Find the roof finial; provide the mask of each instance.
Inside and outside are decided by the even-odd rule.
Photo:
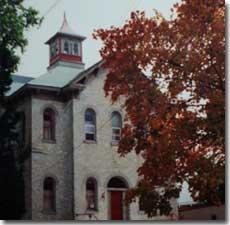
[[[67,30],[70,30],[66,17],[66,12],[64,11],[63,21],[62,25],[60,29],[61,32],[67,32]]]
[[[75,33],[70,27],[67,21],[66,14],[66,13],[64,10],[63,21],[62,25],[59,31],[60,32],[62,33],[75,34]]]
[[[63,22],[66,22],[67,24],[66,14],[65,10],[64,13]]]

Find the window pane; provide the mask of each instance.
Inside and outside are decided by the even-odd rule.
[[[95,181],[91,178],[90,177],[87,181],[86,187],[88,191],[89,190],[90,190],[94,191],[95,189]]]
[[[86,119],[85,124],[89,125],[94,126],[94,121],[93,120],[89,120],[87,121]]]
[[[119,128],[112,128],[112,140],[115,141],[119,141],[120,139],[121,133],[121,129]]]
[[[50,47],[50,56],[53,57],[55,56],[55,46],[52,44]]]
[[[120,141],[120,135],[118,136],[113,135],[112,137],[112,141]]]
[[[72,55],[73,55],[73,45],[71,41],[69,41],[69,54]]]
[[[94,124],[95,118],[95,114],[93,110],[88,109],[85,114],[85,121],[88,122],[93,122]]]
[[[43,133],[44,131],[44,139],[47,140],[51,140],[52,139],[51,130],[50,131],[49,127],[45,127]]]
[[[76,55],[80,55],[79,52],[79,43],[75,42],[74,45],[73,50],[73,54]]]
[[[120,135],[120,128],[113,128],[112,131],[113,129],[113,134],[116,135]]]
[[[95,203],[95,196],[93,191],[89,190],[87,190],[86,194],[87,204],[87,208],[90,209],[95,209],[96,208]]]
[[[122,123],[121,116],[118,112],[113,112],[112,115],[112,127],[120,127],[121,128],[122,127]]]
[[[86,133],[86,140],[95,140],[95,138],[94,134],[92,134]]]
[[[47,122],[51,121],[52,117],[51,118],[51,113],[49,112],[45,112],[44,115],[44,121]]]
[[[68,41],[65,41],[64,44],[64,53],[68,54],[69,52],[69,45]]]
[[[55,138],[55,114],[53,110],[49,108],[44,111],[43,120],[43,138],[47,140],[54,140]]]
[[[96,128],[96,117],[95,112],[91,109],[87,109],[85,113],[85,136],[86,140],[95,140]]]
[[[97,207],[97,183],[95,179],[93,178],[89,178],[86,183],[86,197],[87,205],[87,209],[90,209],[95,210]]]
[[[43,187],[43,206],[45,210],[54,211],[55,209],[55,182],[53,178],[49,177],[45,179]]]
[[[85,133],[93,133],[94,135],[95,131],[95,126],[90,124],[86,124],[85,127]]]
[[[56,56],[59,52],[59,42],[57,40],[55,43],[55,54]]]

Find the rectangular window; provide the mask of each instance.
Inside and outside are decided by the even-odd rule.
[[[63,39],[62,42],[62,52],[66,54],[78,56],[80,55],[80,43],[78,41],[74,41],[67,39]]]
[[[74,42],[73,45],[73,55],[79,56],[80,55],[79,44],[78,42]]]
[[[73,55],[73,45],[72,41],[67,42],[69,43],[69,54],[72,55]]]
[[[50,56],[51,58],[57,55],[59,50],[58,45],[58,41],[54,41],[50,46]]]

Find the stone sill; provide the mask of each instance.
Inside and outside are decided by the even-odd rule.
[[[43,214],[50,215],[56,215],[56,210],[44,210],[43,208],[42,212]]]
[[[97,144],[97,141],[95,140],[84,140],[83,142],[87,144]]]
[[[145,211],[143,210],[139,210],[138,213],[140,215],[145,215]]]
[[[86,213],[91,213],[89,214],[93,213],[96,213],[100,210],[96,209],[88,209],[87,208]]]
[[[56,140],[51,140],[43,139],[42,142],[45,143],[52,144],[56,144]]]
[[[119,142],[117,141],[111,141],[111,146],[118,146],[119,144]]]
[[[41,150],[32,150],[32,153],[39,154],[47,154],[47,153]]]

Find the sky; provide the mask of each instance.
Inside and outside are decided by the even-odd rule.
[[[45,73],[48,65],[48,46],[44,44],[48,39],[58,31],[62,24],[64,11],[66,12],[68,22],[71,28],[79,34],[87,37],[83,44],[83,60],[87,68],[100,60],[100,56],[99,51],[102,45],[101,42],[92,38],[92,34],[95,29],[104,28],[108,28],[111,26],[121,26],[129,17],[131,12],[135,10],[145,10],[148,16],[153,15],[153,10],[154,8],[161,12],[168,19],[170,15],[170,9],[174,3],[178,2],[178,0],[25,0],[25,6],[31,6],[37,9],[44,18],[42,25],[38,28],[33,28],[26,32],[26,36],[28,40],[28,45],[25,53],[21,57],[21,62],[17,72],[17,74],[35,77],[39,76]]]
[[[48,46],[44,44],[46,41],[60,29],[63,19],[64,12],[66,13],[67,19],[70,26],[76,33],[87,37],[83,44],[83,60],[87,68],[100,60],[100,56],[99,51],[102,46],[101,42],[92,38],[92,34],[95,29],[104,28],[108,28],[111,26],[121,26],[130,15],[130,12],[137,10],[144,10],[148,16],[153,15],[153,9],[157,9],[161,14],[167,18],[170,18],[170,8],[179,0],[25,0],[25,6],[31,6],[37,9],[44,18],[42,25],[38,28],[33,28],[25,32],[28,40],[28,45],[25,52],[21,57],[21,62],[17,72],[17,74],[34,77],[38,77],[46,72],[48,65],[49,58]],[[192,201],[187,190],[186,184],[182,192],[179,201],[182,202],[190,202]]]

